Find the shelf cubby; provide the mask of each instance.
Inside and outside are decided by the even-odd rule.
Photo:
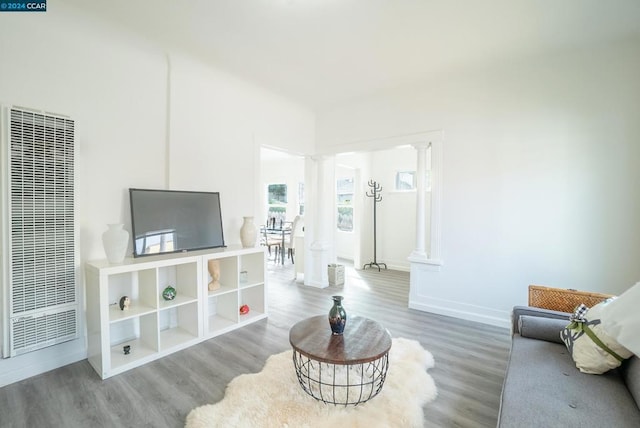
[[[120,321],[110,323],[110,334],[111,342],[110,346],[111,362],[111,368],[114,369],[127,364],[132,364],[159,351],[158,341],[159,337],[158,333],[157,316],[155,311],[141,316],[133,317]],[[124,346],[130,346],[130,350],[129,354],[124,354]]]
[[[246,281],[240,280],[239,285],[241,288],[264,283],[265,273],[264,269],[265,267],[265,257],[264,252],[260,253],[246,254],[239,257],[240,263],[240,272],[246,272]]]
[[[121,310],[118,304],[114,304],[110,305],[109,314],[109,319],[111,323],[117,322],[125,320],[142,316],[151,313],[155,313],[156,309],[155,307],[142,305],[137,302],[133,302],[135,303],[130,304],[129,309]]]
[[[139,271],[130,272],[113,275],[108,278],[108,288],[109,316],[109,321],[117,321],[129,318],[133,316],[139,316],[154,311],[157,307],[155,276],[156,272],[155,269],[147,269]],[[125,310],[121,310],[119,305],[120,299],[125,296],[129,297],[130,301],[129,307]]]
[[[148,359],[158,352],[156,349],[150,346],[145,342],[139,339],[135,339],[111,347],[110,350],[111,371],[118,371],[129,364],[131,369],[136,366],[145,359]],[[124,345],[129,345],[131,348],[130,354],[125,355],[123,349]]]
[[[230,293],[236,293],[238,287],[235,285],[221,285],[221,287],[215,290],[211,291],[207,290],[207,295],[208,297],[212,297]],[[205,287],[207,286],[206,284]]]
[[[207,279],[204,282],[205,289],[208,289],[208,285],[212,278],[208,269],[208,264],[209,260],[217,260],[219,265],[219,276],[220,274],[219,282],[222,289],[233,289],[237,288],[238,280],[238,257],[208,257],[203,264],[203,277]]]
[[[172,306],[170,301],[165,301],[162,296],[162,293],[166,287],[171,286],[176,290],[176,300],[179,302],[195,301],[198,297],[198,275],[199,275],[197,262],[191,262],[170,266],[166,266],[158,268],[158,283],[159,301],[163,307]]]
[[[197,301],[191,303],[182,305],[159,311],[160,329],[160,349],[161,351],[177,347],[181,347],[197,339],[200,335],[200,331],[198,319],[198,314]]]
[[[265,289],[263,284],[243,288],[240,293],[240,306],[247,304],[250,309],[249,313],[240,316],[240,322],[244,323],[251,319],[263,317],[266,313],[265,299]]]
[[[207,306],[208,320],[207,324],[208,328],[206,334],[211,335],[217,332],[225,330],[237,324],[239,320],[239,311],[238,296],[237,292],[233,292],[209,297]]]

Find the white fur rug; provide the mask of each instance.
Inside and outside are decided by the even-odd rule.
[[[346,406],[326,404],[316,400],[303,391],[298,382],[293,365],[291,350],[269,357],[261,373],[240,375],[231,381],[227,387],[224,399],[215,404],[201,406],[191,411],[186,420],[186,428],[242,427],[253,428],[309,428],[333,426],[370,428],[375,427],[423,427],[423,405],[433,400],[437,394],[435,383],[426,370],[434,366],[433,356],[416,341],[399,338],[393,340],[389,356],[389,367],[386,380],[381,392],[369,401],[356,406]]]

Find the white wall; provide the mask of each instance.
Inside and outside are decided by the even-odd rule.
[[[220,191],[224,225],[225,243],[240,243],[239,234],[243,216],[255,216],[257,225],[262,223],[263,207],[257,202],[262,200],[263,182],[260,173],[260,146],[264,145],[310,153],[314,145],[315,118],[313,114],[286,100],[223,72],[212,69],[187,58],[174,56],[171,61],[171,115],[170,183],[173,188],[195,188]],[[297,197],[297,182],[294,190]]]
[[[128,187],[216,190],[221,191],[225,239],[227,243],[238,243],[241,216],[254,214],[257,209],[254,202],[259,194],[259,145],[268,143],[272,146],[310,151],[314,137],[314,114],[280,97],[186,58],[167,54],[155,46],[136,37],[102,24],[64,4],[57,4],[45,14],[1,14],[0,21],[0,102],[69,115],[76,121],[79,152],[78,198],[81,261],[105,257],[100,237],[107,223],[123,222],[130,231]],[[0,386],[86,357],[85,337],[77,340],[14,358],[0,360]],[[84,299],[83,286],[79,286],[80,302]]]
[[[636,260],[640,251],[640,224],[635,216],[640,206],[640,143],[640,48],[637,40],[506,64],[497,64],[491,69],[477,69],[435,78],[421,85],[386,91],[319,114],[317,126],[319,150],[336,151],[352,142],[443,128],[443,212],[442,247],[444,263],[440,271],[429,273],[412,296],[421,307],[470,318],[507,321],[511,306],[527,303],[527,286],[532,283],[605,292],[620,293],[640,279],[640,266]]]

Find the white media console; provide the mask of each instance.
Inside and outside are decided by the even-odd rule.
[[[267,317],[266,257],[264,248],[242,248],[238,246],[184,253],[125,259],[122,264],[110,264],[105,260],[88,262],[85,267],[86,277],[86,299],[88,346],[88,360],[102,379],[121,373],[200,342]],[[209,292],[208,287],[211,277],[207,269],[208,260],[219,260],[220,288]],[[161,294],[168,285],[176,289],[176,298],[166,301]],[[123,311],[118,302],[124,296],[129,297],[130,305]],[[241,314],[239,308],[245,304],[249,307],[249,313]]]

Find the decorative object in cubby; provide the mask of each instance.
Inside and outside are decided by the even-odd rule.
[[[129,355],[131,350],[131,346],[130,345],[126,345],[123,347],[123,351],[124,355]]]
[[[211,280],[208,284],[208,291],[214,291],[220,288],[221,285],[219,281],[220,277],[220,263],[218,259],[210,259],[207,263],[208,270]]]
[[[127,296],[122,296],[119,301],[119,306],[122,311],[127,310],[129,309],[130,303],[130,298]]]
[[[239,309],[240,314],[243,315],[248,314],[250,310],[249,306],[245,304],[246,305],[242,305]]]
[[[103,246],[109,263],[115,264],[122,263],[124,260],[129,240],[129,232],[123,229],[124,224],[108,224],[108,230],[103,233],[102,236]]]
[[[243,247],[246,248],[254,247],[256,243],[257,237],[257,229],[254,223],[254,217],[250,216],[245,216],[247,217],[243,217],[244,221],[240,231],[241,242]]]
[[[333,301],[333,305],[329,312],[328,318],[333,335],[341,335],[343,334],[347,319],[347,315],[342,305],[343,296],[332,296]]]
[[[163,290],[162,295],[163,299],[167,301],[173,300],[176,296],[176,290],[173,286],[169,285]]]

